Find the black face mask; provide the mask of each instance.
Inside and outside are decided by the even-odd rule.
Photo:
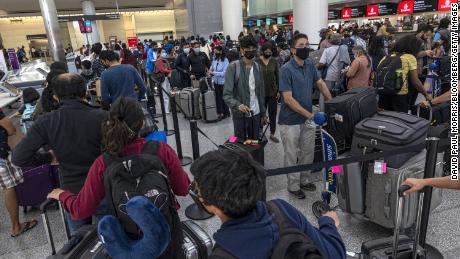
[[[244,56],[245,57],[248,59],[254,59],[255,55],[256,57],[256,51],[254,50],[250,50],[252,51],[245,51]]]
[[[296,48],[296,56],[303,60],[306,60],[309,56],[309,50],[310,52],[309,48],[305,48],[307,47],[303,48]]]
[[[272,53],[263,53],[263,56],[268,59],[269,58],[272,56]]]

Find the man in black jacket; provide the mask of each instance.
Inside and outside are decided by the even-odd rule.
[[[206,74],[211,65],[211,63],[209,59],[205,53],[200,51],[200,42],[196,41],[192,43],[193,47],[193,49],[189,55],[188,58],[188,62],[190,65],[191,80],[198,80],[204,77],[206,77]]]
[[[179,88],[183,88],[190,87],[190,77],[189,73],[190,65],[188,61],[188,56],[190,52],[190,44],[186,43],[183,43],[181,47],[182,51],[176,59],[175,63],[175,67],[178,72],[179,70],[181,80],[181,84]]]
[[[19,167],[36,166],[59,161],[60,179],[61,187],[77,194],[84,184],[89,169],[93,162],[101,153],[101,125],[106,116],[106,112],[91,106],[84,101],[86,90],[83,78],[79,75],[66,73],[53,78],[54,97],[60,104],[59,109],[41,116],[31,127],[26,135],[13,151],[12,158],[12,163]],[[72,233],[82,225],[91,223],[91,219],[76,221],[67,216],[67,222]],[[43,147],[49,147],[51,151],[43,153],[38,151]]]

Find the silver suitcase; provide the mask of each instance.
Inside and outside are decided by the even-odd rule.
[[[344,172],[340,174],[337,174],[337,193],[338,203],[340,207],[346,212],[356,214],[363,214],[365,210],[365,189],[364,176],[362,170],[362,163],[353,163],[349,164],[343,165]],[[347,157],[348,155],[343,156]]]
[[[199,104],[200,95],[200,91],[199,89],[191,88],[184,88],[180,93],[180,106],[184,112],[184,116],[188,119],[200,119],[201,117],[200,109]]]
[[[181,224],[184,236],[184,243],[182,247],[183,254],[182,259],[207,259],[212,252],[213,247],[213,243],[211,237],[199,226],[192,220],[182,221]]]
[[[395,228],[396,218],[397,202],[398,198],[397,191],[399,187],[407,178],[423,178],[426,158],[426,151],[424,150],[407,161],[403,166],[398,169],[388,168],[386,174],[374,174],[374,163],[370,163],[366,184],[366,210],[365,214],[370,221],[387,228]],[[418,201],[418,195],[412,195],[407,198],[402,211],[404,217],[401,223],[401,228],[407,229],[411,227],[415,224]],[[432,191],[431,210],[439,206],[442,200],[442,196],[441,189],[437,188]],[[435,177],[440,177],[443,173],[443,153],[439,153],[437,159]]]
[[[215,92],[211,90],[208,90],[200,96],[200,106],[202,110],[202,119],[207,122],[214,122],[218,121],[217,106],[216,108]]]

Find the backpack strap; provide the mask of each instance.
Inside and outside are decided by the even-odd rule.
[[[240,67],[241,67],[240,60],[237,60],[232,62],[232,67],[233,65],[235,70],[234,75],[234,85],[237,85],[239,81],[240,77],[240,72],[241,74]]]

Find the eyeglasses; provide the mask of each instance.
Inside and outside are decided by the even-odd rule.
[[[194,180],[190,185],[189,189],[189,193],[192,198],[197,205],[199,207],[204,211],[207,213],[212,215],[214,213],[209,212],[204,205],[204,201],[203,197],[199,194],[200,192],[197,184]]]

